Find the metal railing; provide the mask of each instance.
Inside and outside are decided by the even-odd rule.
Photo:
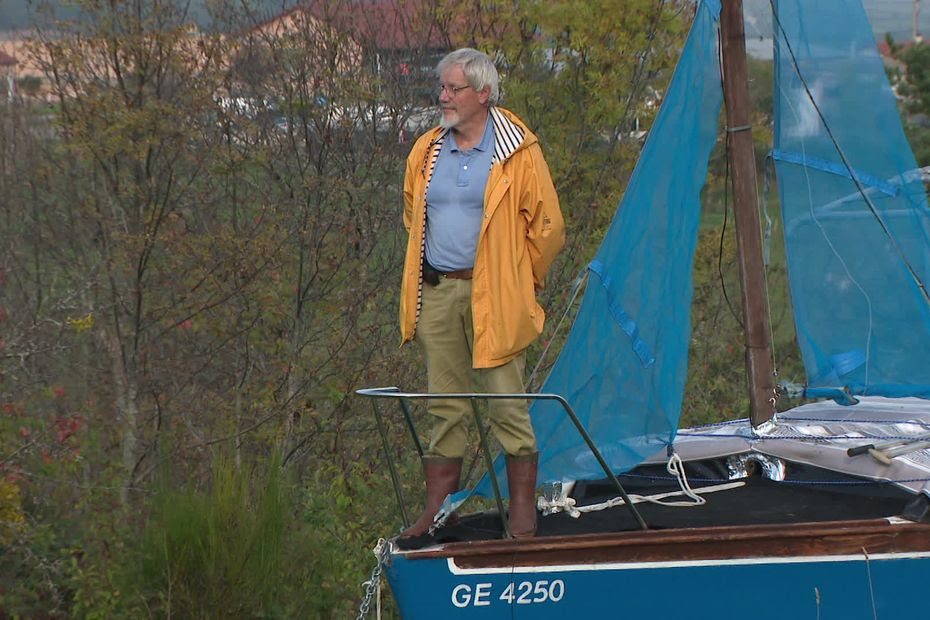
[[[382,415],[377,405],[377,398],[388,398],[398,400],[407,426],[411,434],[419,456],[423,457],[423,452],[407,400],[452,399],[468,399],[471,403],[483,454],[498,510],[502,521],[505,537],[510,538],[509,520],[505,516],[501,492],[477,402],[479,400],[506,399],[551,400],[560,404],[606,475],[614,485],[640,528],[646,530],[648,526],[630,499],[616,475],[612,471],[581,422],[568,402],[561,395],[546,393],[453,393],[425,393],[405,392],[397,387],[356,389],[356,394],[373,399],[372,404],[399,507],[404,528],[409,527],[409,521],[406,511],[406,507],[394,460],[392,456]]]

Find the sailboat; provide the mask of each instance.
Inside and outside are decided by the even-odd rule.
[[[439,525],[418,545],[392,538],[380,549],[380,563],[404,618],[559,618],[578,613],[637,618],[730,618],[749,613],[756,620],[794,618],[916,618],[928,615],[923,587],[930,574],[930,358],[930,214],[921,175],[905,136],[865,12],[858,0],[773,0],[775,107],[773,158],[776,166],[791,299],[807,379],[802,387],[776,383],[770,353],[766,290],[750,123],[741,0],[701,0],[680,60],[614,221],[588,270],[587,286],[570,334],[531,410],[540,448],[541,516],[536,539],[509,539],[495,464],[476,491],[494,493],[499,509],[461,516],[455,525]],[[737,222],[750,405],[750,418],[678,430],[687,367],[693,263],[703,187],[724,99]],[[377,403],[434,397],[391,389],[359,390]],[[776,413],[776,401],[798,396],[810,402]],[[444,515],[462,499],[451,496]]]

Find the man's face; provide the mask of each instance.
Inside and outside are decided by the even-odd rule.
[[[490,95],[490,88],[486,87],[480,92],[469,86],[461,66],[454,65],[446,68],[441,74],[440,79],[442,89],[439,96],[439,101],[442,113],[441,125],[446,128],[454,128],[459,127],[477,118],[482,118],[486,110],[486,104]]]

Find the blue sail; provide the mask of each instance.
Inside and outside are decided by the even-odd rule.
[[[775,160],[781,200],[791,297],[810,395],[858,394],[930,397],[930,301],[923,287],[930,282],[930,213],[915,159],[903,132],[895,100],[866,15],[858,0],[778,0],[775,26]]]
[[[700,212],[700,194],[706,178],[708,159],[717,138],[721,94],[717,25],[720,2],[702,1],[677,67],[613,223],[590,266],[587,286],[581,306],[565,345],[541,391],[561,394],[568,400],[614,471],[627,470],[672,441],[676,431],[685,384],[692,290],[692,269]],[[540,448],[540,481],[550,481],[604,477],[603,472],[558,403],[538,400],[530,409]]]

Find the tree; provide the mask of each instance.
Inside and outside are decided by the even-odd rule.
[[[891,77],[898,93],[903,99],[902,111],[906,114],[904,126],[919,166],[930,166],[930,46],[920,43],[906,48],[896,44],[888,34],[886,38],[892,51],[892,56],[903,64],[903,71],[896,70]]]
[[[693,8],[687,3],[657,0],[600,0],[589,2],[536,2],[525,0],[443,4],[455,17],[448,21],[459,26],[451,36],[456,45],[473,44],[497,58],[502,71],[503,104],[517,112],[538,136],[547,159],[567,223],[567,244],[553,266],[541,297],[552,318],[546,328],[551,330],[558,321],[558,314],[567,306],[573,280],[591,259],[614,214],[641,147],[641,141],[660,105],[663,87],[670,78]],[[538,344],[529,359],[539,356]],[[547,332],[540,343],[550,340]],[[545,359],[544,366],[555,360]]]
[[[311,519],[300,535],[330,541],[347,532],[361,542],[360,514],[369,515],[371,541],[392,527],[388,486],[369,402],[352,397],[354,388],[367,385],[421,386],[422,366],[414,353],[397,349],[396,300],[405,236],[401,223],[401,179],[410,136],[434,121],[429,108],[435,62],[448,48],[477,44],[500,60],[508,104],[539,133],[570,224],[569,244],[552,273],[545,296],[552,317],[566,304],[571,280],[591,255],[619,200],[644,130],[651,120],[683,31],[688,4],[656,0],[540,3],[536,2],[308,3],[277,21],[261,21],[248,5],[216,4],[214,35],[192,31],[184,3],[168,0],[79,1],[82,18],[39,31],[32,50],[55,94],[51,107],[23,101],[2,109],[0,273],[2,342],[0,353],[0,474],[22,491],[8,506],[28,523],[4,558],[0,605],[22,615],[42,615],[41,601],[55,599],[59,610],[110,615],[142,603],[117,602],[118,579],[147,579],[118,568],[132,563],[136,533],[165,524],[164,498],[191,498],[183,509],[211,511],[221,460],[246,481],[252,468],[278,454],[288,477],[287,528]],[[390,449],[409,473],[415,460],[401,417],[390,416]],[[362,552],[334,563],[332,579],[352,589],[364,558]],[[137,587],[150,609],[167,610],[152,581]],[[398,30],[395,43],[384,42],[378,27],[389,23]],[[186,480],[191,492],[173,495],[163,490]],[[43,597],[6,604],[31,589]],[[598,14],[618,15],[610,27]]]

